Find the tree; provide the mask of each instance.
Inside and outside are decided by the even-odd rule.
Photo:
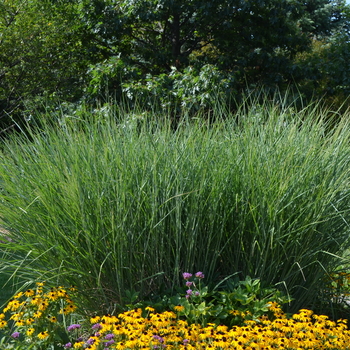
[[[77,8],[74,4],[58,1],[54,2],[46,0],[7,0],[0,3],[0,124],[4,130],[13,124],[12,119],[20,123],[23,119],[23,112],[31,107],[37,108],[41,104],[56,98],[66,101],[75,101],[81,97],[82,91],[80,86],[84,84],[84,78],[88,64],[97,62],[102,59],[102,55],[94,50],[96,44],[87,39],[84,30],[77,20]]]
[[[0,115],[0,124],[8,125],[7,117],[17,115],[23,118],[23,111],[30,105],[38,106],[40,101],[58,98],[62,101],[77,102],[83,97],[90,101],[96,97],[96,91],[105,91],[105,86],[112,90],[122,91],[122,84],[142,83],[153,77],[168,75],[170,79],[159,79],[171,89],[184,83],[188,74],[194,81],[210,75],[207,70],[214,66],[216,76],[226,76],[227,91],[240,91],[247,86],[262,85],[266,87],[283,87],[303,79],[302,74],[296,74],[295,61],[297,55],[310,49],[313,40],[331,36],[337,28],[344,29],[344,11],[347,7],[344,0],[314,0],[302,2],[295,0],[213,0],[209,1],[195,0],[5,0],[0,5],[0,104],[3,111]],[[173,74],[174,66],[179,74]]]
[[[106,13],[105,17],[89,16],[98,20],[98,24],[111,22],[110,18],[119,19],[115,28],[117,32],[112,35],[108,31],[100,32],[101,41],[105,42],[111,55],[116,56],[127,66],[139,69],[140,76],[166,74],[170,74],[173,67],[182,72],[189,66],[199,69],[205,64],[211,64],[219,69],[234,75],[241,88],[246,84],[287,85],[294,82],[293,71],[293,61],[297,54],[309,50],[314,37],[325,37],[341,26],[345,1],[316,0],[303,2],[292,0],[260,0],[256,1],[236,0],[219,0],[209,1],[193,0],[189,1],[177,0],[138,0],[108,1],[108,10],[101,10],[103,1],[95,0],[93,7],[85,5],[85,10]]]

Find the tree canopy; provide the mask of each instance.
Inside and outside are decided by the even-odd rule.
[[[256,86],[285,88],[292,85],[306,89],[305,95],[312,95],[315,89],[321,94],[334,94],[340,89],[320,89],[320,81],[335,86],[343,86],[342,93],[347,91],[348,72],[343,70],[343,77],[336,76],[337,82],[332,81],[332,70],[341,71],[349,52],[349,7],[344,0],[315,0],[302,2],[295,0],[185,0],[4,0],[0,5],[0,103],[2,110],[0,123],[7,124],[10,116],[21,114],[28,106],[59,97],[62,101],[77,102],[84,100],[92,101],[108,91],[120,93],[137,89],[151,90],[155,87],[171,91],[188,82],[190,86],[195,86],[197,82],[216,78],[228,93],[238,94],[248,86]],[[203,84],[194,89],[208,89],[208,84]],[[322,55],[318,55],[320,46],[316,43],[323,43]]]

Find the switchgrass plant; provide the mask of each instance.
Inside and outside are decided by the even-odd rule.
[[[167,290],[174,291],[180,280],[182,272],[203,269],[211,287],[223,288],[225,284],[219,282],[231,275],[258,277],[264,285],[279,287],[294,298],[294,309],[311,306],[317,294],[323,287],[323,276],[335,269],[349,240],[349,205],[350,139],[349,124],[345,118],[330,128],[327,119],[329,113],[312,105],[296,113],[292,106],[282,103],[266,102],[262,105],[254,102],[243,106],[231,115],[221,105],[211,123],[205,122],[205,115],[191,120],[184,119],[174,130],[168,121],[171,117],[138,111],[125,113],[121,107],[109,105],[105,109],[47,117],[40,115],[38,125],[11,136],[2,144],[0,158],[1,218],[10,232],[12,242],[1,245],[2,252],[1,271],[31,281],[46,280],[50,283],[78,285],[81,305],[92,311],[97,309],[110,312],[129,303],[131,298],[150,298]]]

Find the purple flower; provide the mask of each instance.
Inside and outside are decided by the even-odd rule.
[[[63,346],[66,348],[71,348],[72,347],[72,343],[70,342],[66,344]]]
[[[112,338],[112,340],[110,340],[103,345],[107,347],[108,347],[114,343],[115,342]]]
[[[193,294],[195,294],[195,296],[199,296],[200,295],[199,291],[197,291]]]
[[[107,340],[110,340],[114,338],[114,334],[110,334],[112,333],[108,334],[105,336],[106,341]]]
[[[79,324],[73,324],[67,327],[67,331],[72,331],[72,330],[80,328],[82,326]]]
[[[194,283],[190,281],[186,281],[186,286],[188,287],[192,287],[190,286]]]
[[[183,344],[186,345],[188,345],[186,344],[190,341],[187,339],[183,339]]]
[[[87,345],[93,345],[95,341],[95,339],[91,338],[89,338],[86,342]]]
[[[187,295],[191,296],[193,292],[191,289],[188,289],[186,292]]]
[[[195,276],[200,279],[204,278],[204,276],[203,272],[200,271],[196,273]]]
[[[20,334],[19,332],[15,332],[11,334],[11,337],[16,339],[19,338]]]
[[[99,323],[97,323],[93,325],[92,328],[94,330],[98,330],[102,328],[102,325]]]
[[[164,339],[158,335],[153,335],[153,338],[157,340],[161,343],[165,342],[164,341]]]
[[[187,280],[192,277],[192,274],[187,272],[185,272],[183,273],[183,277],[186,281]]]

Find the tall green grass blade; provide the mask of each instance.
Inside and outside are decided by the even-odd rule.
[[[174,129],[168,117],[137,110],[131,113],[118,106],[74,115],[63,115],[46,119],[42,116],[37,127],[15,135],[3,144],[0,156],[0,215],[14,242],[1,244],[4,254],[1,270],[10,274],[15,271],[24,278],[35,280],[42,279],[79,286],[84,305],[90,309],[111,310],[116,305],[121,305],[126,291],[138,290],[143,298],[177,286],[184,271],[204,271],[209,282],[216,286],[223,278],[238,273],[260,278],[263,284],[285,286],[295,299],[294,308],[310,306],[321,287],[324,274],[336,267],[349,242],[349,200],[350,142],[349,123],[344,119],[330,129],[327,120],[329,112],[312,106],[297,113],[292,106],[281,101],[244,105],[233,115],[218,107],[216,117],[209,123],[199,116],[194,120],[186,119]]]

